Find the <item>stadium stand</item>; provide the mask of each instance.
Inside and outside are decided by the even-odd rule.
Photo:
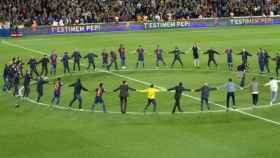
[[[13,1],[7,0],[0,0],[0,20],[2,23],[6,21],[12,21],[18,24],[22,24],[30,26],[36,22],[36,24],[41,25],[51,24],[55,23],[63,25],[70,24],[78,24],[100,22],[133,21],[141,21],[152,20],[156,21],[161,20],[176,20],[193,18],[216,17],[243,16],[259,16],[278,15],[280,12],[280,0],[17,0]]]

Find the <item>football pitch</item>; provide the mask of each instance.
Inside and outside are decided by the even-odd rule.
[[[260,85],[260,93],[259,104],[256,108],[252,108],[250,89],[236,91],[237,108],[225,113],[226,95],[226,89],[212,91],[210,95],[211,111],[208,111],[206,107],[204,112],[200,112],[200,92],[185,92],[181,102],[185,113],[170,114],[174,103],[174,93],[163,91],[157,94],[158,113],[153,114],[151,107],[146,115],[143,111],[146,101],[147,93],[131,92],[128,101],[127,115],[120,114],[118,92],[111,92],[118,87],[123,80],[127,80],[129,85],[138,90],[146,89],[151,83],[160,89],[172,88],[181,81],[185,88],[194,89],[200,88],[206,82],[212,87],[222,87],[230,77],[235,83],[240,84],[236,71],[232,72],[227,71],[225,48],[232,48],[235,54],[239,53],[245,47],[250,53],[255,54],[258,48],[265,48],[273,58],[280,48],[280,25],[268,26],[224,27],[205,29],[188,29],[127,32],[101,33],[48,36],[34,36],[17,39],[2,39],[0,46],[0,69],[14,57],[21,56],[25,62],[32,56],[38,59],[56,49],[61,57],[65,51],[71,53],[76,48],[84,55],[91,49],[100,56],[103,49],[112,50],[117,50],[120,44],[123,44],[127,51],[127,69],[107,72],[101,66],[101,59],[96,60],[97,71],[86,71],[87,59],[82,60],[81,71],[68,75],[63,75],[62,64],[58,64],[57,76],[49,76],[50,81],[60,76],[63,82],[61,103],[57,108],[49,103],[53,94],[54,84],[45,85],[44,95],[40,104],[35,102],[36,94],[33,84],[30,98],[23,100],[11,96],[11,94],[0,93],[0,157],[7,158],[56,158],[69,157],[98,158],[179,158],[183,157],[202,158],[206,157],[221,158],[278,158],[280,154],[280,99],[274,107],[269,107],[270,95],[269,87],[261,86],[267,82],[270,76],[275,76],[275,61],[270,61],[271,74],[260,75],[256,56],[250,57],[249,62],[250,69],[246,76],[246,86],[255,76]],[[92,91],[102,82],[107,92],[103,96],[109,112],[105,114],[99,111],[101,107],[97,105],[97,112],[93,113],[89,110],[94,100],[95,92],[83,92],[83,110],[79,111],[76,103],[70,110],[67,106],[73,97],[73,89],[67,86],[76,81],[80,77],[83,85]],[[174,56],[167,53],[177,46],[182,50],[187,52],[196,41],[202,50],[200,54],[201,69],[193,69],[193,58],[191,52],[183,56],[184,67],[182,70],[178,64],[172,70],[169,66]],[[201,53],[211,47],[222,53],[216,57],[218,68],[207,69],[207,56]],[[157,43],[165,50],[164,57],[168,65],[156,68],[154,54]],[[135,69],[137,55],[135,51],[140,44],[145,50],[145,69]],[[241,56],[233,55],[234,71],[241,62]],[[15,108],[16,104],[20,104],[19,108]]]

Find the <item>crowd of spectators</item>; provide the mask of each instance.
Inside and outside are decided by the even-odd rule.
[[[55,24],[60,25],[105,22],[128,21],[145,21],[150,20],[154,21],[167,20],[174,20],[194,18],[219,17],[240,16],[263,16],[276,15],[280,14],[280,0],[12,0],[0,0],[0,22],[11,21],[26,25],[31,25],[35,22],[39,25],[49,25]]]

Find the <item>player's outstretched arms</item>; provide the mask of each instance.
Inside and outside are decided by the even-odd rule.
[[[172,88],[167,89],[167,91],[170,91],[168,92],[173,91],[175,90],[175,87]]]
[[[114,92],[118,92],[116,91],[120,90],[120,87],[119,87],[114,90],[112,91]]]
[[[167,92],[167,89],[165,88],[159,88],[158,92]]]
[[[132,91],[136,91],[136,89],[134,88],[128,87],[128,89]]]

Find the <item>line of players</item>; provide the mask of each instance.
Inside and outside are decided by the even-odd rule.
[[[38,77],[35,79],[37,82],[37,91],[38,95],[37,99],[38,103],[43,95],[43,86],[46,82],[43,76],[48,76],[48,66],[50,63],[51,67],[50,74],[55,76],[56,72],[57,64],[58,57],[55,50],[53,50],[50,56],[44,55],[44,57],[38,61],[32,57],[27,63],[29,66],[29,71],[26,71],[25,75],[23,75],[23,66],[24,64],[20,58],[13,58],[10,64],[6,64],[4,68],[3,75],[4,84],[3,87],[3,91],[7,91],[14,87],[13,95],[17,96],[19,94],[19,90],[20,78],[23,77],[24,79],[23,83],[24,89],[23,97],[28,97],[30,92],[30,82],[35,73]],[[192,48],[186,53],[182,51],[177,47],[172,51],[168,52],[170,54],[175,54],[171,65],[172,68],[177,61],[183,68],[183,63],[181,59],[181,54],[186,54],[192,51],[193,56],[194,60],[194,67],[199,68],[200,63],[199,58],[199,51],[201,51],[197,44],[194,44]],[[69,60],[73,59],[73,71],[80,71],[80,60],[82,57],[80,52],[76,48],[70,57],[66,51],[61,59],[62,64],[63,62],[64,73],[70,73]],[[275,58],[271,58],[268,54],[264,49],[260,49],[257,53],[260,70],[260,73],[264,73],[265,67],[269,73],[269,59],[276,60],[276,72],[278,76],[278,70],[280,67],[280,57],[278,53]],[[244,49],[236,55],[242,55],[242,64],[237,68],[241,75],[240,74],[241,81],[240,86],[244,88],[245,72],[248,68],[248,57],[253,56]],[[109,55],[104,49],[102,53],[102,65],[109,71],[114,64],[116,70],[118,69],[117,58],[117,54],[113,51],[110,52],[110,64],[109,61]],[[144,67],[144,58],[145,50],[140,44],[136,51],[138,55],[137,60],[136,67]],[[217,68],[217,63],[215,59],[215,55],[219,55],[221,54],[212,48],[203,53],[208,55],[208,67],[210,68],[212,61]],[[159,66],[160,62],[161,63],[166,66],[163,56],[164,51],[157,44],[157,47],[154,51],[156,59],[156,66]],[[90,50],[88,54],[82,58],[88,58],[88,64],[87,71],[91,68],[95,71],[95,60],[98,56]],[[233,71],[233,52],[231,48],[224,50],[227,57],[228,70]],[[121,44],[118,50],[122,68],[126,68],[126,50]],[[37,70],[37,65],[41,63],[42,65],[42,69],[40,75]]]
[[[38,61],[33,57],[27,62],[31,76],[35,73],[37,76],[42,75],[47,76],[49,71],[49,63],[51,66],[50,75],[56,75],[57,62],[58,58],[57,54],[54,49],[49,57],[46,55]],[[87,71],[91,69],[95,70],[96,68],[95,60],[99,57],[91,50],[83,57],[79,51],[75,48],[71,56],[66,51],[61,59],[63,67],[64,73],[71,73],[70,68],[69,61],[73,58],[73,71],[80,71],[80,60],[85,57],[88,61]],[[182,51],[177,47],[172,51],[167,53],[175,55],[171,64],[172,69],[177,61],[183,67],[183,62],[181,56],[182,55],[192,52],[194,62],[193,64],[195,68],[200,68],[200,51],[203,51],[195,44],[186,52]],[[260,48],[255,55],[258,57],[258,61],[260,73],[264,73],[266,68],[268,73],[270,72],[269,65],[269,60],[271,59],[276,61],[276,72],[277,76],[279,75],[280,63],[280,56],[278,52],[276,57],[272,58],[265,49]],[[109,54],[105,49],[101,52],[102,66],[108,70],[110,70],[113,66],[118,69],[117,53],[112,49]],[[137,55],[136,68],[144,67],[145,63],[145,50],[140,44],[136,51]],[[164,59],[164,51],[158,44],[154,51],[156,62],[156,66],[159,67],[161,63],[166,67],[166,63]],[[9,66],[17,70],[21,77],[23,74],[23,68],[25,64],[19,57],[13,59],[10,65],[6,65],[5,69]],[[202,54],[208,54],[208,66],[210,69],[212,63],[217,67],[218,65],[215,58],[215,55],[220,55],[222,54],[212,48],[211,48],[206,51]],[[123,45],[121,44],[118,50],[121,68],[124,69],[126,68],[126,64],[127,52]],[[231,72],[233,69],[233,50],[230,48],[226,48],[225,51],[228,68]],[[241,56],[241,63],[245,65],[247,70],[249,67],[248,62],[248,58],[252,56],[245,48],[239,53],[236,54]],[[41,72],[39,75],[37,68],[41,62]]]
[[[190,89],[184,88],[183,84],[180,82],[176,85],[168,89],[162,88],[157,88],[151,83],[150,87],[143,90],[136,90],[135,88],[131,88],[128,84],[127,81],[123,81],[121,85],[111,92],[115,92],[119,91],[120,107],[121,113],[125,114],[127,110],[127,104],[129,95],[129,91],[134,91],[147,93],[147,103],[144,109],[144,113],[146,113],[149,106],[153,105],[153,112],[157,112],[156,93],[161,92],[173,91],[175,93],[174,98],[175,101],[172,110],[173,115],[176,112],[177,108],[179,112],[183,112],[180,102],[182,96],[185,91],[194,92],[201,92],[201,101],[200,110],[204,112],[204,106],[207,105],[208,110],[211,110],[211,107],[209,103],[210,92],[215,90],[226,89],[226,111],[229,111],[230,107],[230,99],[232,102],[232,108],[236,108],[235,96],[235,92],[237,88],[242,90],[246,88],[250,90],[252,97],[252,105],[257,106],[259,98],[259,85],[255,78],[253,78],[251,83],[246,86],[242,87],[239,85],[234,83],[230,77],[228,81],[223,86],[215,87],[210,87],[207,82],[201,87],[197,89]],[[68,106],[71,107],[75,101],[79,101],[78,102],[79,109],[82,109],[82,91],[95,92],[95,98],[91,109],[94,113],[96,105],[102,105],[102,109],[105,114],[107,110],[103,97],[104,93],[108,93],[105,89],[102,82],[100,83],[98,88],[93,91],[88,90],[82,83],[79,78],[75,83],[69,85],[69,87],[73,87],[74,90],[73,97]],[[271,92],[271,100],[270,105],[272,106],[276,102],[278,93],[278,84],[280,80],[276,80],[271,77],[269,82],[263,85],[266,86],[270,86]],[[54,105],[58,105],[60,101],[61,93],[61,89],[63,85],[61,81],[61,78],[57,78],[54,83],[54,90],[53,97],[50,102]],[[43,95],[44,84],[49,83],[49,80],[40,77],[36,79],[37,101],[38,103]],[[28,97],[30,89],[30,87],[24,87],[23,98]]]

